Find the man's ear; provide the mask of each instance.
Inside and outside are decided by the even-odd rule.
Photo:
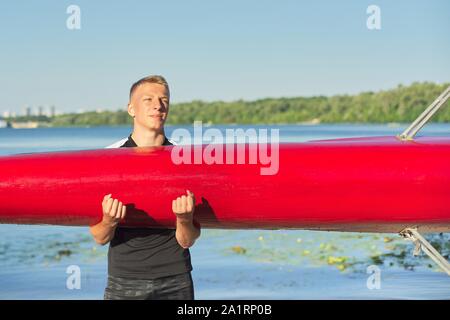
[[[134,118],[135,116],[135,111],[133,105],[130,103],[129,102],[127,109],[129,115]]]

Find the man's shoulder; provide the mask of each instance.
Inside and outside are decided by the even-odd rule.
[[[168,145],[176,145],[178,144],[173,141],[173,140],[166,138],[169,143]]]

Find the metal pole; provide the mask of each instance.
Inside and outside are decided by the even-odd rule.
[[[431,105],[427,107],[425,111],[401,134],[398,137],[402,140],[412,140],[417,133],[429,120],[439,109],[443,104],[445,104],[450,97],[450,85]]]
[[[401,236],[406,239],[414,242],[416,246],[414,253],[414,255],[418,255],[421,249],[437,264],[450,276],[450,264],[431,244],[418,232],[416,228],[407,228],[400,232]]]

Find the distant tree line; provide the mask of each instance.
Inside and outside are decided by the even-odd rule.
[[[206,102],[198,100],[187,103],[180,103],[171,105],[167,124],[190,124],[196,121],[215,124],[265,124],[310,122],[315,123],[372,123],[411,122],[441,93],[448,87],[450,83],[440,84],[424,82],[422,83],[414,83],[408,86],[400,85],[393,89],[376,92],[365,92],[354,95],[344,95],[286,98],[271,98],[252,101],[245,101],[241,100],[230,102],[217,101],[213,102]],[[131,124],[132,120],[125,110],[117,111],[90,112],[59,115],[51,118],[41,119],[48,122],[52,126],[107,126]],[[433,121],[440,122],[450,122],[450,113],[449,102],[434,116]],[[37,120],[36,117],[29,117],[22,120]]]
[[[399,86],[394,89],[377,92],[366,92],[355,95],[346,95],[288,98],[278,98],[264,99],[255,101],[215,102],[208,103],[200,101],[179,104],[172,107],[169,118],[170,122],[174,124],[191,123],[195,120],[214,123],[240,123],[244,124],[267,123],[289,123],[310,122],[333,123],[345,122],[350,123],[376,123],[399,122],[411,122],[440,94],[444,91],[449,84],[438,85],[433,83],[415,83],[409,86]],[[450,122],[450,110],[448,102],[435,116],[432,120],[440,122]]]

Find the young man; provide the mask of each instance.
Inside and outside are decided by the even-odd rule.
[[[103,215],[102,221],[89,229],[96,242],[103,245],[110,242],[108,254],[108,280],[104,298],[109,299],[194,299],[194,293],[191,272],[192,268],[189,249],[200,235],[200,229],[193,219],[195,201],[193,193],[187,190],[186,195],[182,195],[172,201],[172,209],[176,217],[176,229],[126,228],[117,224],[126,216],[126,207],[121,201],[110,194],[105,196],[102,203]],[[164,131],[164,124],[168,116],[170,95],[168,83],[162,76],[148,76],[134,83],[130,90],[130,98],[128,106],[128,114],[134,118],[133,133],[128,137],[108,147],[138,147],[169,145],[173,144],[166,137]]]

